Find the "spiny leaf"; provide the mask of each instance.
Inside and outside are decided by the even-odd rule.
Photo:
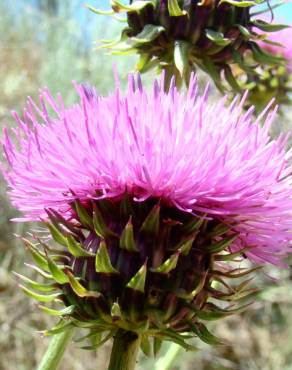
[[[153,25],[151,24],[147,24],[140,33],[133,37],[131,37],[131,42],[134,42],[136,47],[136,44],[141,44],[148,43],[152,41],[158,37],[163,31],[165,31],[164,27],[160,26]]]
[[[215,258],[216,261],[231,261],[238,257],[242,256],[245,252],[249,251],[252,247],[247,247],[235,252],[231,253],[222,255],[216,255]]]
[[[33,289],[35,289],[42,292],[50,292],[55,289],[55,285],[54,283],[46,284],[39,283],[32,280],[22,275],[15,272],[13,272],[14,275],[20,279],[28,286]]]
[[[31,254],[36,264],[42,269],[49,272],[49,269],[47,261],[44,255],[40,253],[36,247],[28,240],[23,238],[22,240],[24,241],[26,247],[27,247]]]
[[[92,291],[88,291],[85,287],[83,287],[80,283],[69,270],[65,270],[66,274],[68,277],[70,285],[73,290],[78,296],[82,298],[85,297],[100,297],[100,293]]]
[[[53,277],[56,282],[60,284],[64,284],[68,282],[68,278],[67,276],[62,270],[53,260],[48,257],[47,256],[48,265]]]
[[[160,205],[155,205],[149,213],[143,223],[140,231],[143,232],[148,233],[152,235],[157,235],[159,230],[160,216]]]
[[[50,208],[48,209],[46,209],[46,211],[51,222],[53,224],[57,227],[58,224],[60,224],[64,226],[67,230],[74,234],[78,236],[82,235],[82,234],[79,229],[76,228],[71,222],[67,220],[59,213],[55,210]]]
[[[146,277],[147,269],[147,263],[145,262],[135,275],[132,278],[127,285],[127,287],[141,292],[142,293],[144,293]]]
[[[192,237],[188,240],[183,242],[181,246],[180,246],[178,250],[182,255],[187,256],[189,254],[190,250],[191,249],[195,239],[197,235],[197,233],[194,233]]]
[[[210,252],[211,253],[218,253],[226,249],[235,241],[238,236],[237,234],[225,238],[206,247],[206,250]]]
[[[82,225],[87,227],[92,228],[93,225],[92,218],[88,213],[86,209],[81,203],[78,199],[74,202],[74,206],[78,216]]]
[[[119,273],[112,265],[109,254],[108,255],[107,247],[104,241],[101,241],[98,249],[96,254],[95,265],[96,272],[101,273]]]
[[[62,245],[66,247],[67,245],[67,243],[66,236],[62,234],[60,230],[54,225],[50,223],[47,223],[46,225],[48,228],[53,238],[57,243]]]
[[[105,339],[103,339],[97,343],[91,346],[87,346],[81,347],[81,349],[88,350],[95,350],[100,347],[115,335],[116,331],[117,330],[113,330],[109,332],[110,333],[103,338]]]
[[[96,14],[101,15],[113,15],[114,13],[114,11],[113,10],[109,10],[109,11],[97,9],[92,6],[88,4],[84,5],[91,11]]]
[[[225,343],[222,340],[211,333],[204,324],[198,322],[198,323],[192,324],[191,322],[190,325],[192,329],[199,338],[206,343],[212,345],[216,345]]]
[[[193,351],[197,350],[197,347],[194,346],[189,344],[185,341],[185,337],[187,336],[182,335],[171,329],[167,329],[165,330],[161,330],[162,334],[162,338],[165,340],[169,340],[170,341],[178,344],[186,350],[189,351]],[[190,336],[186,337],[189,338],[190,338]]]
[[[224,68],[224,72],[226,81],[228,82],[232,89],[236,92],[241,92],[242,90],[235,77],[234,76],[232,71],[228,64]]]
[[[106,225],[102,216],[101,213],[96,205],[94,205],[93,208],[93,221],[94,229],[97,235],[103,238],[113,236],[117,236],[113,231],[109,229],[107,225]]]
[[[53,276],[42,270],[42,269],[37,266],[31,264],[25,263],[25,267],[26,266],[32,269],[38,273],[42,276],[47,279],[53,280]]]
[[[283,57],[279,56],[275,56],[275,55],[264,52],[257,44],[258,43],[253,42],[251,46],[253,57],[256,62],[267,64],[272,64],[276,63],[277,64],[284,61]]]
[[[50,336],[55,335],[61,333],[65,331],[73,326],[74,326],[74,321],[69,321],[61,320],[59,324],[58,324],[54,327],[49,330],[44,331],[43,334],[46,336]]]
[[[230,44],[232,40],[224,37],[223,33],[214,31],[210,29],[206,29],[205,33],[206,33],[207,38],[217,45],[222,46],[226,46]]]
[[[255,20],[251,22],[254,26],[260,29],[265,32],[274,32],[282,30],[290,27],[289,25],[279,24],[268,23],[262,20]]]
[[[258,0],[253,1],[247,0],[222,0],[219,2],[219,6],[220,5],[224,3],[225,3],[238,7],[242,8],[246,7],[250,7],[254,6],[258,4],[263,1],[256,1]]]
[[[134,239],[134,235],[133,226],[131,218],[130,218],[124,229],[120,238],[120,248],[130,251],[135,252],[139,251],[138,250]]]
[[[188,303],[187,305],[196,315],[199,319],[206,321],[212,321],[220,319],[240,312],[245,310],[250,304],[238,307],[237,309],[224,309],[217,306],[216,305],[211,303],[207,303],[204,308],[205,309],[197,309]]]
[[[196,218],[194,217],[193,219],[184,225],[182,227],[183,231],[187,232],[188,233],[192,233],[200,229],[204,222],[205,222],[205,218],[203,218],[207,215],[202,216],[204,217]]]
[[[111,0],[111,5],[115,12],[120,12],[124,11],[133,12],[138,12],[140,11],[148,5],[152,5],[154,8],[155,4],[155,0],[147,0],[149,1],[142,0],[138,0],[132,3],[133,4],[126,5],[117,0]]]
[[[61,294],[63,293],[55,293],[47,295],[39,294],[34,292],[22,285],[20,285],[20,287],[24,292],[27,295],[41,302],[49,302],[53,301],[63,295]]]
[[[208,236],[210,237],[214,237],[223,235],[224,234],[230,230],[230,227],[224,224],[221,223],[217,225],[211,230],[213,231],[208,232]]]
[[[48,314],[52,315],[53,316],[64,316],[71,315],[75,310],[77,308],[73,305],[66,307],[65,308],[61,310],[57,310],[49,308],[45,306],[39,305],[38,307],[42,310]]]
[[[82,257],[90,257],[94,256],[94,254],[87,251],[83,248],[82,247],[80,243],[78,243],[72,235],[68,235],[67,238],[67,246],[69,251],[73,256],[77,258]]]
[[[180,253],[181,252],[177,252],[169,257],[165,262],[158,267],[153,270],[156,272],[166,274],[175,269],[177,264]]]
[[[223,271],[213,270],[209,272],[212,274],[222,276],[229,278],[239,278],[250,274],[262,268],[262,266],[256,266],[256,267],[249,269],[245,268],[235,269],[228,271]]]

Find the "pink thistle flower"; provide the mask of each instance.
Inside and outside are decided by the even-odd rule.
[[[242,110],[243,100],[239,104],[235,101],[227,108],[225,98],[213,103],[207,101],[207,91],[199,95],[196,80],[193,76],[187,93],[178,92],[173,82],[168,93],[163,92],[163,82],[155,82],[152,92],[148,92],[143,88],[139,76],[135,79],[131,74],[127,92],[123,95],[118,86],[113,94],[107,97],[98,97],[94,90],[83,86],[76,86],[81,102],[69,108],[65,108],[60,96],[55,101],[46,89],[41,94],[41,110],[30,98],[22,119],[14,112],[18,127],[13,130],[14,138],[5,130],[3,142],[8,167],[4,171],[9,187],[9,193],[14,205],[24,214],[24,220],[34,220],[47,219],[46,209],[53,209],[69,219],[72,214],[70,203],[78,198],[82,202],[91,199],[109,198],[120,199],[127,191],[138,203],[150,198],[160,198],[161,202],[195,214],[205,214],[230,226],[239,235],[232,249],[252,248],[245,254],[256,262],[268,262],[280,265],[282,259],[291,249],[292,211],[292,181],[290,160],[292,151],[285,152],[287,136],[281,135],[275,140],[271,140],[268,132],[275,115],[275,110],[267,114],[268,108],[255,120],[250,109],[247,113]],[[45,105],[45,100],[56,113],[51,117]]]

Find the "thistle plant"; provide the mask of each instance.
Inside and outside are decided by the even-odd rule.
[[[123,95],[119,87],[108,97],[100,97],[92,87],[75,85],[81,102],[66,109],[60,96],[55,100],[46,89],[41,94],[41,109],[30,99],[22,117],[13,114],[18,125],[11,134],[5,131],[3,141],[7,167],[4,171],[12,203],[24,214],[20,220],[38,221],[44,230],[33,232],[34,239],[23,239],[36,264],[30,266],[48,281],[42,284],[19,275],[25,293],[41,302],[40,308],[61,319],[54,328],[45,331],[46,336],[62,333],[67,343],[69,329],[81,327],[90,330],[84,340],[91,340],[87,348],[95,348],[114,337],[114,342],[109,369],[133,370],[140,346],[146,354],[157,353],[162,341],[173,341],[188,350],[195,348],[191,338],[198,338],[210,344],[218,344],[222,341],[209,332],[205,322],[222,318],[242,310],[257,291],[249,276],[261,265],[267,263],[285,267],[284,259],[291,250],[292,203],[291,176],[291,151],[285,152],[286,135],[271,141],[268,132],[276,112],[267,109],[254,120],[252,109],[243,112],[244,100],[226,106],[226,97],[210,104],[207,90],[200,96],[195,77],[191,76],[188,90],[183,93],[178,91],[173,77],[168,93],[164,91],[164,80],[156,81],[151,92],[144,90],[139,76],[129,75],[128,91]],[[53,352],[48,357],[55,367],[60,354]],[[63,350],[65,344],[62,340],[58,345]],[[243,260],[250,261],[244,268]]]
[[[282,29],[283,25],[274,25],[252,16],[255,6],[266,1],[224,0],[132,0],[127,5],[117,0],[110,0],[112,11],[102,11],[89,6],[92,11],[99,14],[107,14],[116,18],[118,13],[126,13],[126,25],[117,41],[104,41],[101,47],[109,48],[113,54],[122,55],[133,53],[140,55],[136,68],[141,73],[155,68],[159,71],[164,70],[166,74],[166,88],[168,88],[171,77],[175,76],[177,86],[181,86],[184,80],[188,85],[191,72],[198,68],[206,72],[213,80],[219,89],[223,91],[227,81],[233,90],[239,90],[232,66],[236,66],[240,71],[245,72],[255,70],[255,65],[266,66],[277,63],[281,63],[282,59],[266,51],[257,41],[263,37],[262,32],[273,32]]]

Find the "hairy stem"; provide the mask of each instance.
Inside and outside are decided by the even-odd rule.
[[[58,367],[62,359],[64,353],[72,337],[74,331],[74,327],[70,327],[63,332],[59,334],[54,335],[44,356],[43,357],[41,362],[37,370],[57,370]]]
[[[126,331],[119,329],[116,334],[114,339],[110,361],[109,365],[108,370],[134,370],[135,368],[136,362],[141,340],[140,336],[134,332]]]

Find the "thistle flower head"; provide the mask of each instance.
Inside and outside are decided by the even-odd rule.
[[[177,91],[173,80],[168,93],[163,90],[164,82],[155,82],[151,93],[144,90],[139,77],[130,76],[127,92],[123,95],[119,88],[109,97],[100,97],[93,89],[83,86],[76,86],[81,102],[66,109],[61,99],[54,100],[46,89],[41,96],[41,110],[30,100],[22,118],[15,114],[18,126],[14,131],[15,139],[5,131],[4,150],[8,166],[5,175],[9,185],[11,198],[15,206],[22,211],[26,220],[42,220],[59,246],[57,250],[38,238],[34,244],[25,241],[43,275],[54,281],[49,285],[52,295],[35,294],[29,288],[44,289],[41,285],[24,278],[26,293],[42,301],[61,299],[66,307],[56,314],[70,316],[74,325],[91,326],[93,331],[109,331],[112,336],[118,327],[161,339],[174,340],[188,348],[183,333],[188,332],[208,342],[217,342],[200,321],[225,316],[235,311],[220,308],[215,304],[216,300],[237,300],[254,293],[253,289],[244,290],[249,280],[236,286],[227,284],[226,279],[245,276],[249,271],[234,266],[239,256],[248,257],[255,261],[279,264],[290,248],[292,219],[291,206],[292,202],[290,152],[285,152],[285,136],[272,141],[268,133],[275,112],[268,114],[262,127],[252,116],[252,111],[242,112],[243,102],[234,102],[226,108],[226,98],[214,103],[208,102],[207,93],[199,94],[196,79],[192,76],[188,91],[182,94]],[[56,113],[49,116],[45,100]],[[216,289],[215,282],[223,284],[224,290]]]
[[[225,98],[216,103],[208,103],[207,90],[203,96],[198,95],[196,81],[193,77],[187,94],[180,94],[173,85],[168,93],[163,92],[161,85],[155,82],[152,93],[147,93],[141,84],[140,77],[136,80],[130,75],[127,94],[123,97],[119,88],[109,97],[99,97],[93,90],[83,86],[77,87],[81,102],[70,108],[65,108],[61,99],[54,101],[47,90],[43,91],[41,101],[46,100],[55,111],[56,117],[49,117],[45,105],[41,111],[30,99],[23,120],[15,113],[19,128],[14,130],[18,145],[5,135],[4,148],[8,164],[6,175],[10,188],[10,195],[15,206],[22,211],[26,220],[46,219],[46,209],[53,209],[68,218],[72,217],[70,203],[77,199],[82,202],[106,198],[121,199],[126,192],[138,202],[153,198],[187,212],[202,212],[233,226],[240,234],[240,244],[255,247],[249,254],[266,256],[283,252],[290,238],[291,215],[290,204],[291,196],[289,159],[292,152],[284,153],[285,139],[282,135],[277,140],[271,141],[268,132],[274,113],[269,113],[263,128],[251,117],[251,111],[243,114],[240,104],[232,103],[229,108],[224,108]]]
[[[256,41],[260,38],[258,31],[274,31],[282,27],[270,27],[268,23],[251,17],[252,8],[260,2],[231,1],[207,0],[200,1],[180,0],[133,0],[127,5],[117,0],[111,0],[112,12],[104,12],[90,7],[95,13],[108,14],[116,18],[118,13],[126,13],[127,25],[118,41],[106,42],[101,46],[112,50],[113,54],[122,55],[129,53],[136,53],[141,57],[135,68],[140,72],[145,72],[152,68],[167,71],[167,76],[176,76],[176,85],[180,86],[184,79],[188,84],[190,72],[198,67],[209,74],[219,89],[223,89],[222,78],[224,74],[227,83],[233,88],[236,84],[231,65],[235,65],[243,71],[251,68],[251,55],[253,62],[263,65],[278,62],[282,59],[268,54],[261,49]],[[259,1],[264,4],[265,0]]]

